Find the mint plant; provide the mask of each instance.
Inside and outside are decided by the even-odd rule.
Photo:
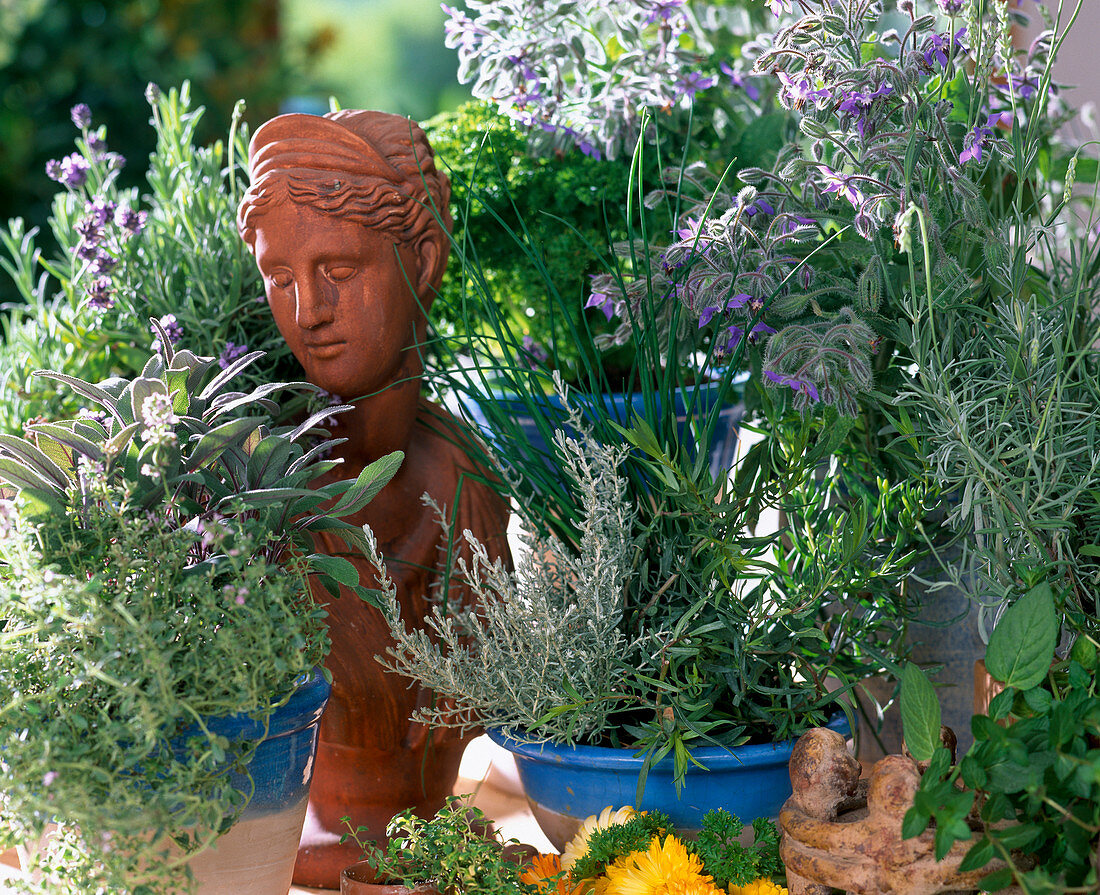
[[[1100,814],[1100,752],[1095,745],[1100,734],[1100,693],[1097,689],[1096,640],[1082,633],[1066,658],[1059,659],[1054,650],[1059,634],[1059,618],[1050,586],[1040,580],[1006,610],[991,636],[986,656],[987,669],[1006,688],[991,701],[988,714],[973,717],[974,746],[952,767],[949,752],[937,744],[902,828],[905,836],[915,836],[934,824],[936,855],[941,857],[957,842],[972,842],[960,870],[976,870],[998,857],[1009,865],[983,878],[983,890],[994,892],[1014,884],[1028,894],[1094,892],[1100,883],[1095,858]],[[913,704],[905,723],[906,742],[911,745],[927,739],[914,729],[929,730],[939,711],[934,699],[913,695],[931,688],[918,672],[903,682],[903,699],[909,696]]]

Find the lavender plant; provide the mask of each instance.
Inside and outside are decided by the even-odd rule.
[[[251,349],[266,352],[268,369],[245,371],[251,383],[301,375],[265,306],[259,274],[235,232],[234,216],[247,161],[247,129],[242,120],[243,104],[237,106],[226,141],[200,148],[193,141],[203,110],[191,108],[189,86],[163,92],[151,84],[147,92],[158,146],[149,161],[147,195],[117,186],[117,177],[125,160],[108,149],[104,127],[95,127],[93,111],[81,103],[70,114],[78,133],[75,152],[48,165],[47,172],[63,189],[54,197],[51,231],[57,254],[48,256],[34,230],[28,231],[17,217],[0,234],[6,256],[0,262],[25,302],[8,308],[2,319],[4,339],[0,351],[0,430],[18,434],[28,419],[53,418],[76,411],[72,398],[42,380],[32,383],[32,371],[53,368],[90,381],[139,373],[149,356],[150,318],[157,319],[170,343],[185,338],[200,354],[218,356],[224,365]]]

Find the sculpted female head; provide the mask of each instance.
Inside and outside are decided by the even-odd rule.
[[[238,210],[238,229],[254,254],[264,280],[268,301],[282,334],[312,381],[349,400],[416,372],[416,346],[422,340],[426,325],[424,316],[439,287],[449,251],[449,181],[435,168],[433,154],[421,129],[409,119],[378,112],[344,111],[322,116],[291,114],[274,118],[256,131],[250,145],[251,184]]]

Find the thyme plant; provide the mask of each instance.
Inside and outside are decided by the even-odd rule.
[[[216,360],[175,348],[157,325],[158,346],[139,376],[93,384],[55,371],[43,374],[71,389],[87,407],[75,419],[32,423],[25,438],[0,435],[0,737],[0,827],[4,847],[42,840],[51,822],[59,825],[32,867],[29,890],[52,893],[105,890],[148,895],[189,890],[186,856],[208,846],[238,818],[252,794],[246,765],[262,736],[232,741],[210,729],[210,719],[243,713],[265,727],[273,711],[289,699],[302,675],[319,665],[329,650],[323,611],[311,596],[307,574],[333,594],[341,583],[365,597],[354,568],[344,559],[312,553],[312,532],[335,528],[351,538],[360,530],[337,518],[367,503],[397,470],[401,454],[388,455],[365,469],[359,478],[313,489],[307,485],[339,462],[322,458],[327,445],[304,443],[315,425],[346,407],[329,408],[293,427],[274,424],[280,406],[270,397],[282,391],[316,391],[310,383],[272,383],[246,391],[233,390],[239,375],[262,356],[252,351],[222,370]]]

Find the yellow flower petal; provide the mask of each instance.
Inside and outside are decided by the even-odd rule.
[[[637,851],[617,860],[605,871],[608,881],[606,895],[726,895],[715,886],[711,877],[703,873],[702,863],[698,857],[688,853],[682,842],[670,834],[662,842],[658,836],[654,838],[645,852]]]
[[[608,805],[599,815],[591,816],[584,820],[576,835],[566,844],[561,856],[562,867],[567,870],[571,870],[573,864],[587,853],[589,837],[597,830],[606,829],[611,826],[624,823],[636,813],[632,807],[624,807],[614,810]]]
[[[743,886],[731,885],[729,889],[729,895],[788,895],[788,888],[780,886],[765,878],[760,878]]]

